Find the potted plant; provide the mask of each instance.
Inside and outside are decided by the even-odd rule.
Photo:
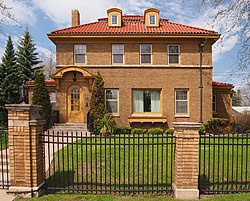
[[[101,121],[101,128],[100,133],[102,137],[106,137],[110,135],[113,131],[114,120],[112,115],[105,114]]]

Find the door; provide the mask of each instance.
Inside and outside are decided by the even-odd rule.
[[[75,123],[83,123],[84,121],[83,98],[83,91],[81,87],[77,85],[73,85],[68,88],[67,93],[68,100],[67,102],[68,118],[68,122]]]

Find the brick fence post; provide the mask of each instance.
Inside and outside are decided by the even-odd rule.
[[[9,148],[10,172],[10,184],[9,193],[18,193],[27,194],[31,196],[38,196],[41,192],[41,188],[43,185],[45,180],[44,169],[44,145],[40,142],[43,129],[45,124],[45,120],[42,120],[39,114],[41,107],[27,104],[11,104],[6,106],[8,113],[8,136],[9,140],[8,144]]]
[[[173,125],[175,131],[176,143],[175,151],[174,170],[174,184],[173,182],[174,197],[178,199],[199,199],[198,181],[199,167],[199,135],[198,130],[200,127],[200,123],[182,122],[174,122]]]

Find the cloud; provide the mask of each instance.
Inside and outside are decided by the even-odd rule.
[[[30,3],[29,1],[21,0],[5,0],[4,2],[8,8],[12,8],[9,11],[14,17],[18,22],[18,24],[20,24],[32,25],[36,24],[37,20],[34,8]],[[17,23],[14,21],[8,20],[6,23],[8,24],[17,25]]]

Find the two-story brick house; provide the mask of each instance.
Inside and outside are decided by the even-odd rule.
[[[221,96],[221,90],[230,100],[232,85],[212,82],[212,46],[220,36],[217,32],[175,23],[159,16],[159,9],[146,9],[143,15],[123,15],[121,10],[113,7],[107,11],[107,17],[100,19],[96,22],[80,25],[80,13],[76,10],[72,10],[72,27],[54,31],[47,35],[56,46],[56,63],[57,71],[52,77],[55,81],[53,87],[56,93],[56,107],[60,114],[60,122],[75,122],[86,123],[93,80],[98,71],[102,75],[105,85],[105,101],[108,112],[114,116],[118,125],[125,125],[149,127],[154,126],[171,127],[173,122],[183,121],[200,122],[200,105],[202,101],[202,122],[212,117],[216,102]],[[202,91],[203,97],[200,101],[200,65],[202,65]],[[230,117],[230,103],[224,106],[223,112]],[[218,89],[216,97],[212,95],[213,86]],[[201,54],[200,44],[205,45]]]

